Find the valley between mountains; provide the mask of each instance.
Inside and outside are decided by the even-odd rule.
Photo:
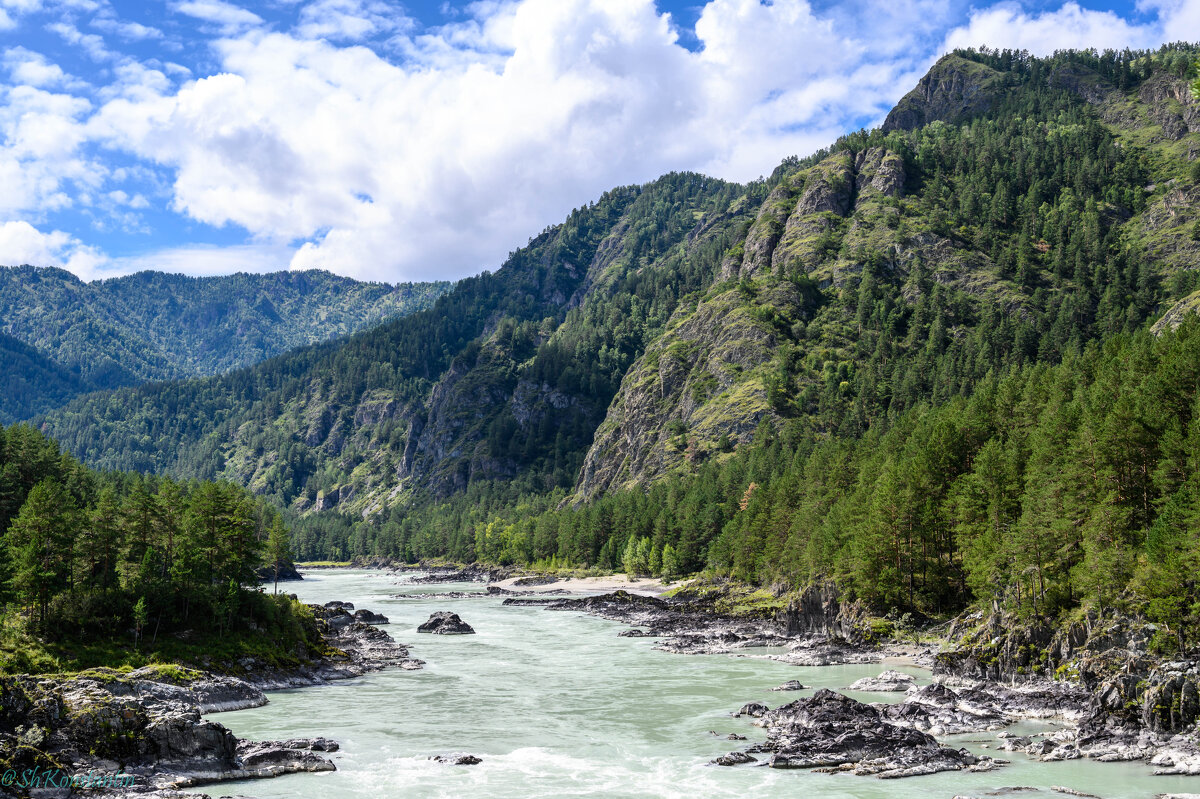
[[[575,609],[630,625],[623,637],[655,639],[628,662],[660,653],[738,656],[806,669],[884,662],[918,670],[860,685],[863,694],[904,692],[902,701],[872,704],[824,690],[740,708],[765,734],[712,759],[860,778],[986,773],[1000,790],[1010,753],[1022,763],[1136,762],[1190,791],[1200,770],[1200,254],[1200,104],[1189,87],[1198,49],[1178,43],[1150,51],[1062,51],[1046,59],[1015,51],[959,50],[942,57],[876,129],[852,133],[745,186],[685,172],[610,191],[530,239],[495,270],[451,284],[364,285],[323,273],[235,276],[206,283],[151,273],[88,285],[55,270],[20,267],[0,271],[6,422],[0,437],[0,530],[5,531],[0,679],[0,759],[6,765],[138,766],[164,792],[181,774],[194,782],[326,770],[331,741],[303,734],[257,750],[203,715],[226,689],[266,702],[265,688],[371,674],[356,685],[437,671],[436,646],[453,662],[476,643],[398,644],[368,615],[270,590],[298,563],[422,571],[449,585],[387,600],[398,609],[450,602],[467,623],[475,602],[499,625],[502,614]],[[670,583],[673,590],[557,595],[553,581],[618,573]],[[1122,795],[1145,795],[1148,772]]]

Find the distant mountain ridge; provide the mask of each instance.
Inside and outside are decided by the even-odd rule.
[[[48,432],[92,465],[232,479],[303,513],[334,509],[357,515],[444,500],[461,492],[494,486],[508,497],[557,491],[578,504],[724,462],[767,430],[787,428],[852,440],[920,405],[969,395],[979,380],[1034,363],[1051,363],[1116,333],[1139,328],[1200,287],[1200,239],[1196,238],[1200,117],[1183,80],[1196,48],[1173,46],[1141,53],[1070,52],[1044,60],[1017,53],[960,51],[944,57],[898,105],[883,129],[851,134],[811,157],[786,159],[767,179],[741,186],[686,172],[610,192],[516,250],[499,270],[463,281],[432,308],[328,345],[292,353],[210,381],[138,387],[77,402],[42,419]]]
[[[0,368],[0,385],[25,386],[0,398],[0,422],[23,419],[57,406],[79,393],[156,381],[208,376],[247,366],[296,347],[317,343],[364,329],[431,304],[453,285],[449,282],[400,284],[366,283],[320,271],[193,277],[151,271],[86,283],[65,270],[51,267],[0,267],[0,332],[32,348],[19,358],[6,358]],[[34,353],[45,361],[32,367]]]

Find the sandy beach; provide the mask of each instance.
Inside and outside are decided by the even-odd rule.
[[[493,585],[510,590],[525,590],[552,589],[569,591],[573,593],[604,593],[621,590],[641,595],[658,596],[683,583],[679,582],[667,583],[655,578],[636,578],[631,580],[621,573],[612,575],[581,578],[560,578],[555,582],[542,586],[525,586],[515,585],[516,581],[522,578],[511,578],[493,583]]]

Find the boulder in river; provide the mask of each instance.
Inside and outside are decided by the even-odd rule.
[[[786,691],[803,690],[805,687],[799,680],[790,680],[770,690],[774,691]]]
[[[753,702],[745,704],[741,707],[737,715],[741,716],[744,715],[754,717],[761,717],[769,711],[769,707],[761,703]]]
[[[733,752],[717,758],[710,763],[711,765],[726,766],[734,766],[757,762],[756,758],[744,752]]]
[[[1004,762],[974,755],[966,749],[954,749],[942,745],[927,732],[888,723],[877,708],[822,688],[811,697],[803,698],[766,713],[753,723],[768,728],[768,741],[750,748],[749,752],[771,753],[767,765],[776,768],[803,768],[824,767],[832,770],[889,778],[923,775],[950,770],[988,771]]]
[[[442,611],[433,613],[426,622],[417,628],[417,633],[429,633],[446,635],[451,634],[474,634],[475,630],[455,613]]]
[[[385,616],[366,609],[358,609],[353,615],[353,620],[369,624],[388,624],[390,620]]]
[[[904,692],[913,686],[915,679],[912,675],[892,670],[886,670],[875,677],[868,677],[857,680],[849,686],[850,690],[869,692]]]

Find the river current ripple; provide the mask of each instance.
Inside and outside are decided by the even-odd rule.
[[[653,640],[616,637],[623,625],[573,612],[551,612],[537,607],[504,607],[497,597],[393,599],[390,594],[482,590],[478,584],[401,585],[395,575],[374,570],[314,571],[286,588],[310,603],[345,600],[388,616],[392,623],[383,628],[428,664],[420,671],[391,670],[329,685],[271,693],[268,706],[211,716],[245,739],[279,739],[322,735],[339,741],[335,772],[207,786],[212,795],[242,794],[268,799],[488,797],[520,799],[576,797],[690,799],[714,797],[849,799],[979,796],[1012,786],[1064,786],[1108,799],[1147,799],[1162,793],[1200,792],[1200,778],[1155,777],[1147,763],[1036,762],[1022,754],[996,753],[994,733],[964,736],[947,742],[1012,760],[1006,768],[983,774],[948,773],[898,780],[762,768],[724,768],[705,765],[713,758],[764,737],[764,731],[731,716],[744,702],[760,701],[774,707],[812,691],[782,693],[769,690],[787,680],[842,691],[854,680],[881,672],[881,665],[803,668],[754,657],[675,655],[652,650]],[[437,610],[455,611],[478,632],[468,636],[417,635],[416,626]],[[431,755],[467,752],[483,758],[475,767],[433,763]],[[896,701],[898,695],[850,693],[862,701]],[[921,683],[929,681],[928,671],[906,667]],[[1045,730],[1046,724],[1021,724],[1018,731]],[[731,732],[747,736],[747,742],[726,740]]]

